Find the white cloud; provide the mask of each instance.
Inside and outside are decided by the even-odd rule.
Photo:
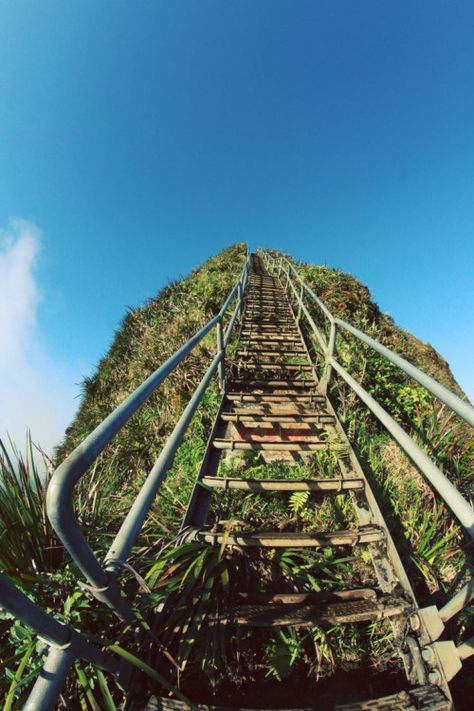
[[[38,314],[42,298],[37,279],[36,269],[40,252],[41,233],[36,225],[21,219],[11,219],[7,230],[0,230],[0,437],[5,438],[7,432],[22,450],[27,429],[31,429],[33,441],[39,443],[47,453],[61,440],[64,430],[74,413],[77,402],[74,398],[78,390],[74,384],[71,370],[68,365],[57,361],[46,348],[44,335],[39,325]]]

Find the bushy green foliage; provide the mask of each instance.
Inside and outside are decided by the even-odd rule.
[[[111,411],[211,317],[216,314],[241,271],[245,256],[245,244],[227,249],[193,272],[188,278],[170,285],[143,307],[128,313],[107,356],[100,362],[96,374],[85,381],[83,399],[77,416],[56,456],[57,464]],[[0,569],[32,599],[45,609],[89,636],[99,634],[104,643],[122,641],[131,649],[136,645],[133,630],[120,624],[109,611],[92,601],[87,594],[76,589],[78,574],[50,527],[45,510],[45,491],[52,465],[48,462],[46,478],[39,476],[31,448],[27,461],[17,452],[11,457],[0,442],[0,491],[2,498]],[[215,352],[214,332],[188,356],[161,388],[142,408],[93,466],[76,490],[75,503],[78,516],[89,542],[99,556],[105,552],[153,462]],[[212,383],[176,457],[161,496],[155,503],[132,557],[132,563],[147,568],[157,550],[174,536],[184,511],[217,407],[218,395],[216,384]],[[0,619],[0,653],[5,671],[0,682],[0,689],[15,708],[19,707],[42,662],[37,653],[41,646],[32,631],[3,613]],[[70,708],[112,708],[104,676],[78,662],[64,694]],[[136,587],[125,580],[124,584],[132,596],[136,595]]]
[[[331,398],[377,492],[393,535],[398,544],[420,602],[442,604],[471,576],[474,565],[474,547],[438,496],[431,489],[420,474],[388,436],[382,426],[341,379],[333,375]],[[395,366],[351,335],[339,328],[336,343],[336,350],[341,363],[418,443],[465,496],[472,500],[474,477],[474,434],[466,424]],[[397,326],[389,316],[383,314],[371,299],[369,290],[351,276],[337,270],[293,262],[301,275],[336,316],[359,328],[426,372],[461,397],[465,397],[452,375],[447,363],[433,348]],[[469,633],[469,618],[472,624],[474,609],[471,605],[457,621],[457,627],[451,626],[451,633],[464,637]],[[310,311],[323,333],[328,337],[328,324],[315,305]],[[324,356],[316,344],[314,351],[315,361],[322,367]]]
[[[173,540],[184,512],[219,400],[218,388],[212,383],[153,506],[130,561],[151,587],[151,593],[138,592],[135,580],[122,580],[144,622],[139,650],[149,650],[139,662],[152,668],[158,691],[177,685],[186,693],[208,685],[215,690],[226,681],[236,689],[286,678],[290,686],[309,685],[341,668],[395,668],[396,649],[387,622],[329,628],[267,630],[256,636],[204,623],[238,590],[303,592],[337,590],[374,585],[373,570],[365,548],[356,546],[349,554],[330,550],[267,550],[261,553],[175,544]],[[218,310],[243,265],[244,245],[235,245],[212,259],[185,279],[171,284],[141,308],[129,311],[95,374],[84,382],[82,404],[55,458],[60,462],[103,418]],[[421,600],[440,602],[461,585],[472,553],[456,523],[416,471],[348,388],[334,377],[330,395],[381,499],[390,528],[400,546]],[[214,333],[191,354],[110,445],[77,489],[76,508],[88,539],[99,553],[104,552],[215,350]],[[10,479],[6,510],[2,567],[33,599],[89,635],[99,631],[117,649],[138,652],[134,631],[117,624],[111,616],[75,586],[75,573],[50,530],[45,516],[43,484],[32,472]],[[472,493],[474,441],[469,431],[395,367],[348,335],[338,334],[337,347],[342,363],[428,452],[466,495]],[[368,289],[346,273],[320,266],[296,265],[333,313],[377,338],[460,394],[445,361],[433,349],[397,327],[372,301]],[[305,492],[259,496],[245,492],[213,492],[214,501],[229,520],[243,519],[251,525],[290,530],[351,527],[353,514],[344,493],[330,500]],[[19,623],[4,617],[0,623],[0,642],[4,650],[6,675],[0,687],[18,707],[39,665],[35,636]],[[224,465],[226,475],[239,477],[242,461],[250,478],[334,477],[338,458],[344,455],[338,442],[329,442],[328,448],[315,453],[304,466],[265,465],[248,457]],[[107,688],[105,678],[79,662],[65,698],[76,698],[80,708],[112,708],[118,692]],[[161,620],[164,636],[158,636],[146,616],[166,599],[172,600]],[[464,636],[470,622],[466,612],[457,631]],[[324,319],[314,310],[313,316],[327,335]],[[321,366],[322,354],[313,348],[314,360]],[[25,525],[31,536],[23,536]]]

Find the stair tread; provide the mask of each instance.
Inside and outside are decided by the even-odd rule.
[[[296,437],[291,440],[284,440],[275,438],[238,440],[233,439],[217,438],[213,439],[213,445],[216,449],[235,450],[249,450],[286,451],[301,452],[321,449],[329,446],[325,440],[309,440]]]
[[[260,412],[254,414],[248,413],[240,413],[222,412],[220,417],[223,421],[238,422],[247,422],[256,424],[260,422],[279,423],[284,427],[285,423],[318,423],[322,421],[326,424],[334,420],[333,416],[324,412],[310,415],[301,413],[285,414],[277,414],[271,415]]]
[[[325,624],[331,625],[378,620],[388,617],[392,617],[407,613],[411,606],[404,598],[390,595],[386,595],[376,599],[347,600],[328,602],[300,602],[290,603],[280,602],[257,604],[245,604],[237,605],[230,609],[211,616],[211,622],[229,621],[241,625],[256,627],[281,626],[311,626]]]
[[[216,532],[206,528],[200,528],[191,530],[186,537],[190,540],[196,540],[216,545],[230,545],[260,547],[325,547],[329,546],[362,544],[380,541],[384,539],[384,530],[380,527],[372,525],[366,525],[358,528],[338,531],[302,533],[273,531],[234,531]]]
[[[253,355],[254,360],[247,362],[238,365],[240,371],[244,370],[257,370],[259,369],[263,371],[270,370],[282,370],[306,372],[312,372],[313,369],[311,365],[290,363],[279,363],[256,360]]]
[[[237,388],[241,386],[244,386],[248,388],[259,388],[263,386],[275,388],[295,388],[316,387],[317,384],[314,378],[300,379],[292,379],[288,378],[279,380],[275,379],[254,378],[250,379],[236,378],[231,378],[229,381],[229,385]]]
[[[439,687],[431,684],[427,684],[422,686],[414,687],[381,697],[347,703],[336,703],[331,707],[333,711],[412,711],[416,708],[420,711],[448,711],[453,706]],[[174,699],[152,696],[143,711],[186,711],[189,707],[185,702]],[[322,708],[319,700],[314,706],[296,707],[289,708],[285,707],[274,708],[273,711],[317,711]],[[236,711],[236,707],[214,706],[200,704],[196,706],[198,711]],[[264,711],[260,707],[244,708],[239,706],[239,711]]]
[[[236,402],[246,402],[263,404],[280,403],[313,403],[319,394],[313,392],[305,394],[301,391],[296,394],[287,393],[283,394],[261,393],[262,394],[252,393],[247,393],[239,391],[226,392],[226,397],[229,401]]]
[[[364,486],[363,480],[357,477],[347,478],[332,478],[310,479],[293,480],[287,479],[249,479],[237,477],[204,476],[201,481],[204,484],[212,488],[235,489],[248,489],[258,491],[264,490],[273,491],[336,491],[352,489],[362,489]]]

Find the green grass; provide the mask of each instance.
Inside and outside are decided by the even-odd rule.
[[[192,695],[195,688],[218,690],[264,687],[280,679],[295,687],[332,676],[336,671],[358,668],[395,671],[400,666],[393,635],[387,622],[325,628],[265,630],[254,633],[227,625],[208,625],[209,617],[234,601],[235,591],[323,591],[374,586],[374,575],[366,547],[332,550],[210,548],[197,544],[177,546],[172,543],[185,510],[220,398],[213,382],[187,434],[149,515],[129,562],[146,579],[152,593],[140,591],[133,576],[126,572],[120,578],[141,617],[139,642],[133,629],[119,624],[110,613],[76,588],[76,572],[47,523],[44,505],[44,483],[29,459],[0,457],[3,477],[0,566],[31,598],[94,639],[100,631],[111,650],[140,657],[135,664],[149,667],[148,691]],[[211,259],[187,279],[172,283],[141,308],[129,311],[95,374],[84,382],[82,405],[56,456],[57,463],[131,391],[218,310],[243,264],[243,245],[237,245]],[[330,393],[350,438],[372,478],[413,579],[423,603],[442,602],[463,583],[474,553],[452,518],[420,476],[348,389],[335,378]],[[93,549],[103,554],[209,362],[215,347],[215,334],[210,334],[135,416],[94,465],[76,492],[76,512]],[[474,441],[472,433],[387,363],[353,339],[340,335],[336,343],[343,363],[403,425],[465,494],[472,493]],[[335,313],[383,341],[455,391],[460,392],[444,360],[434,350],[400,329],[372,303],[368,289],[348,275],[324,267],[302,266],[302,273]],[[330,498],[305,492],[259,495],[236,492],[213,492],[213,505],[220,519],[242,519],[250,526],[290,531],[348,528],[354,524],[354,515],[346,493]],[[19,622],[0,616],[0,644],[5,670],[0,690],[13,708],[20,708],[41,663],[34,635]],[[224,462],[219,473],[259,479],[329,477],[339,475],[338,458],[345,454],[335,439],[304,462],[291,467],[283,462],[268,465],[249,453]],[[108,677],[79,662],[70,676],[64,693],[65,705],[72,709],[119,708],[123,697]],[[460,638],[472,634],[472,605],[449,631]],[[327,326],[315,310],[314,317],[327,335]],[[230,345],[227,356],[235,360],[235,344]],[[304,363],[302,358],[289,356],[288,363]],[[157,620],[152,613],[167,600]],[[313,355],[322,363],[316,347]]]

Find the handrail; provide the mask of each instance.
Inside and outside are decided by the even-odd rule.
[[[408,375],[414,379],[468,423],[470,426],[474,427],[474,407],[418,368],[402,357],[366,334],[343,320],[333,316],[327,307],[309,286],[305,283],[292,264],[284,256],[277,259],[288,264],[290,270],[308,295],[321,309],[331,324],[337,325],[348,331],[396,365]],[[265,258],[276,260],[265,252],[263,252]],[[294,295],[298,296],[296,291],[293,287]]]
[[[248,255],[238,280],[230,292],[219,312],[180,348],[93,430],[56,469],[49,484],[47,492],[47,510],[49,519],[55,531],[89,583],[88,588],[95,597],[105,603],[122,619],[128,619],[134,616],[130,604],[123,598],[115,581],[117,563],[125,559],[138,535],[152,501],[172,462],[175,453],[210,380],[219,367],[220,381],[224,374],[225,348],[230,338],[235,321],[242,309],[242,297],[248,278],[250,255]],[[105,558],[106,564],[102,565],[91,549],[75,517],[72,502],[73,488],[105,447],[132,416],[176,367],[215,326],[217,330],[217,353],[183,413],[141,489]],[[235,298],[236,305],[225,334],[222,334],[224,317]]]
[[[460,416],[470,425],[474,426],[474,408],[432,378],[386,347],[344,321],[334,317],[320,299],[305,283],[295,269],[286,258],[276,258],[263,251],[262,255],[267,268],[272,268],[274,272],[284,270],[287,276],[287,286],[291,284],[291,290],[299,308],[305,315],[324,352],[326,365],[321,384],[322,391],[326,391],[332,368],[338,373],[387,429],[449,507],[470,536],[474,538],[474,509],[427,455],[401,427],[391,415],[344,369],[335,356],[336,344],[336,328],[340,326],[374,349],[418,382]],[[330,322],[331,329],[328,343],[323,337],[303,302],[303,292],[310,296],[312,300],[316,302]],[[289,273],[293,274],[302,287],[300,295],[291,281]]]
[[[59,621],[33,602],[22,592],[10,582],[6,576],[0,573],[0,603],[1,607],[38,633],[40,639],[49,645],[48,654],[41,673],[36,682],[24,707],[28,711],[44,711],[55,708],[55,702],[60,693],[69,669],[76,658],[81,658],[114,675],[119,685],[123,688],[127,685],[134,668],[123,659],[110,652],[101,650],[96,647],[71,626]]]
[[[355,336],[360,340],[382,355],[419,383],[427,390],[440,400],[463,419],[471,426],[474,427],[474,408],[454,393],[405,359],[399,355],[353,326],[336,317],[335,323]]]

